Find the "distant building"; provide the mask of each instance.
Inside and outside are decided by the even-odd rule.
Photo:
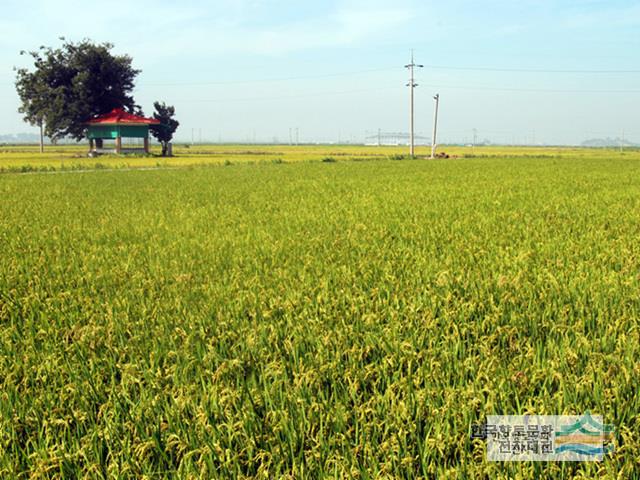
[[[398,132],[386,132],[378,131],[380,132],[367,134],[365,141],[365,145],[370,146],[408,146],[410,141],[410,136],[408,133]],[[415,144],[425,146],[432,144],[430,138],[419,135],[415,135]]]

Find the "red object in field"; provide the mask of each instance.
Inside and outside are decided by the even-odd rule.
[[[131,114],[124,111],[123,109],[118,108],[111,111],[110,113],[102,115],[88,121],[87,124],[92,125],[115,125],[119,124],[132,125],[157,125],[161,123],[160,121],[152,118],[148,118]]]

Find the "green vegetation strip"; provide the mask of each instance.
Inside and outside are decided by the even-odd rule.
[[[0,146],[0,174],[13,173],[125,169],[144,168],[185,168],[273,163],[309,163],[320,162],[329,163],[350,161],[410,160],[405,146],[317,145],[286,146],[282,145],[194,145],[176,144],[173,149],[175,156],[170,158],[160,157],[160,147],[153,147],[151,155],[104,155],[94,158],[87,157],[87,145],[68,145],[46,146],[44,154],[39,154],[37,146]],[[452,161],[464,158],[517,158],[575,159],[585,158],[606,160],[611,158],[640,159],[640,150],[628,148],[622,151],[610,149],[593,149],[562,147],[480,147],[442,146],[439,152],[446,152]],[[430,148],[416,147],[416,159],[428,159],[431,152]]]

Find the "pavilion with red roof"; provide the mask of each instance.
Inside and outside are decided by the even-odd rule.
[[[96,117],[86,122],[87,130],[87,134],[90,144],[90,153],[96,154],[113,152],[117,154],[126,153],[136,153],[141,149],[129,147],[123,149],[122,138],[143,138],[143,149],[145,153],[149,153],[149,129],[151,125],[160,125],[160,121],[152,118],[148,118],[131,114],[126,112],[122,109],[115,109],[108,113]],[[115,140],[115,150],[105,150],[103,147],[104,140]]]

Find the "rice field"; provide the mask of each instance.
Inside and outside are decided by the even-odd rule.
[[[0,145],[0,173],[13,173],[118,169],[155,168],[189,168],[209,166],[225,166],[270,163],[290,163],[327,161],[357,161],[399,159],[407,156],[408,147],[345,145],[304,145],[294,146],[272,145],[203,145],[174,144],[174,157],[162,159],[158,145],[152,146],[152,156],[130,155],[106,155],[95,158],[87,158],[88,146],[82,144],[51,146],[47,145],[44,154],[40,154],[37,146]],[[640,155],[640,149],[627,149],[622,152],[612,149],[586,149],[567,147],[541,147],[443,146],[438,150],[456,158],[500,157],[573,159],[586,157],[591,158],[629,157],[636,158]],[[415,154],[422,159],[429,157],[431,148],[418,146]]]
[[[70,175],[0,174],[0,478],[517,478],[640,478],[640,428],[640,153],[565,149],[506,150],[451,151],[458,159],[399,160],[400,150],[354,147],[229,147],[192,147],[153,170],[78,172]],[[494,414],[580,414],[588,410],[616,427],[616,450],[600,463],[489,463],[483,441],[470,439],[471,426]],[[78,152],[67,147],[39,156],[30,149],[10,147],[0,157],[3,171],[60,170],[60,158],[71,163]],[[99,159],[105,168],[138,167],[165,159]],[[77,169],[95,167],[79,156]]]

